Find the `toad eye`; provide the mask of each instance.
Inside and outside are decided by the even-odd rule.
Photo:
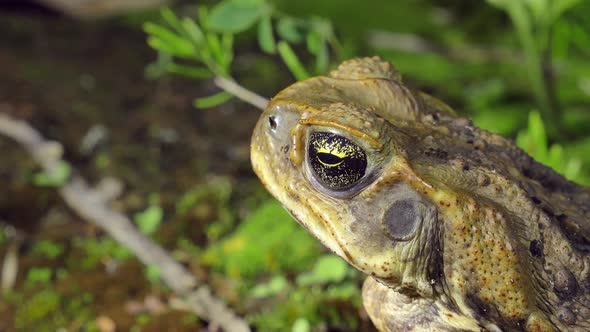
[[[358,182],[365,174],[367,166],[367,159],[366,154],[361,147],[345,137],[329,132],[315,132],[309,135],[308,152],[308,161],[314,177],[323,185],[332,190],[340,191],[348,189]]]

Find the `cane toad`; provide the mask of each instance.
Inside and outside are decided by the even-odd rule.
[[[260,118],[253,133],[251,155],[254,170],[266,187],[302,225],[332,251],[369,276],[363,287],[363,303],[372,320],[380,331],[590,331],[590,190],[569,182],[550,169],[534,161],[507,139],[474,127],[469,120],[457,116],[451,108],[434,97],[409,89],[391,64],[374,57],[346,61],[328,76],[315,77],[293,84],[273,98]]]

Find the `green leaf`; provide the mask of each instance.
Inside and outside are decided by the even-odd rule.
[[[323,40],[329,40],[330,38],[334,38],[334,34],[333,27],[330,21],[324,18],[318,17],[312,17],[310,20],[311,30],[316,34]]]
[[[26,279],[26,283],[31,284],[39,283],[44,284],[50,283],[53,272],[50,268],[38,268],[34,267],[29,269],[27,273]]]
[[[180,41],[184,40],[174,32],[167,28],[157,24],[150,22],[146,22],[143,26],[143,30],[149,35],[170,43],[174,43]]]
[[[553,0],[551,4],[552,4],[552,16],[553,14],[552,20],[556,20],[565,12],[582,2],[581,0]]]
[[[58,187],[64,185],[68,180],[71,174],[71,166],[66,162],[62,160],[57,162],[54,168],[51,172],[44,172],[38,173],[34,175],[32,180],[35,185],[39,186],[54,187]]]
[[[251,296],[255,298],[265,298],[271,296],[277,295],[287,287],[288,283],[284,276],[280,275],[272,278],[269,282],[256,285],[251,291]]]
[[[213,33],[207,33],[206,36],[208,48],[210,50],[213,57],[216,61],[217,63],[221,63],[223,61],[221,61],[224,57],[224,52],[222,48],[220,38],[217,34]]]
[[[297,80],[302,80],[308,78],[310,76],[288,43],[284,41],[280,41],[278,44],[278,50],[281,57],[291,72]]]
[[[48,240],[43,240],[36,242],[33,246],[32,251],[33,253],[45,256],[51,259],[54,259],[61,255],[64,251],[64,247],[61,243],[55,242]]]
[[[314,31],[309,34],[306,39],[307,45],[309,51],[316,56],[316,72],[321,73],[326,72],[329,62],[329,52],[327,42],[320,34]]]
[[[551,13],[551,6],[549,1],[556,1],[554,0],[521,0],[524,4],[528,5],[528,7],[535,21],[539,22],[548,23],[547,21],[548,17]]]
[[[185,31],[181,23],[178,18],[175,14],[170,8],[166,7],[163,7],[161,11],[161,15],[165,22],[175,29],[180,35],[181,34]]]
[[[164,27],[149,22],[144,25],[144,31],[149,34],[148,43],[152,48],[168,53],[179,56],[190,56],[195,54],[195,48],[190,42]]]
[[[233,47],[234,35],[232,34],[227,33],[222,35],[221,42],[222,49],[224,53],[224,54],[228,54],[233,55]]]
[[[154,264],[150,264],[152,265],[148,265],[145,271],[145,275],[148,280],[152,283],[155,283],[159,281],[161,277],[161,272],[160,267]]]
[[[311,328],[310,323],[306,318],[300,317],[294,323],[292,327],[292,332],[307,332],[311,331]]]
[[[298,22],[298,21],[290,17],[284,17],[279,20],[277,26],[277,32],[281,38],[291,43],[295,44],[300,42],[304,40],[305,36],[305,32],[302,26]]]
[[[329,63],[329,51],[328,46],[326,41],[324,41],[320,46],[320,47],[317,54],[316,55],[316,72],[319,73],[323,73],[327,71]]]
[[[141,212],[135,213],[134,220],[138,227],[141,232],[146,235],[151,235],[157,230],[161,223],[163,219],[163,211],[161,207],[156,205],[151,205],[145,210]]]
[[[306,39],[307,47],[310,52],[311,53],[315,55],[319,51],[320,45],[322,42],[322,38],[319,34],[315,32],[312,32],[308,34]]]
[[[271,54],[276,54],[276,43],[273,35],[271,17],[267,16],[260,21],[258,25],[258,41],[261,48],[264,52]]]
[[[346,282],[346,283],[334,285],[329,286],[325,294],[326,297],[330,299],[336,299],[348,301],[357,298],[360,290],[357,284],[353,282]]]
[[[547,141],[547,137],[545,129],[542,118],[538,112],[531,112],[529,115],[529,133],[531,140],[535,143],[537,147],[534,154],[538,160],[546,160],[548,147]]]
[[[213,8],[209,17],[209,28],[214,31],[234,33],[238,33],[246,30],[255,24],[257,20],[261,17],[266,10],[265,6],[245,6],[237,2],[225,0],[220,3]]]
[[[184,18],[181,23],[183,28],[186,33],[196,45],[201,45],[204,39],[204,37],[203,33],[201,29],[196,22],[191,19],[187,18]]]
[[[167,72],[180,75],[197,79],[205,79],[210,78],[214,75],[210,70],[206,68],[187,65],[183,65],[174,63],[166,65],[166,70]]]
[[[226,92],[220,92],[218,93],[207,97],[197,98],[194,100],[193,105],[197,108],[201,109],[214,107],[219,105],[231,99],[232,95]]]
[[[220,58],[219,63],[222,68],[222,75],[229,75],[230,70],[230,66],[233,59],[233,41],[234,39],[233,34],[226,33],[221,35],[221,53],[222,57]]]
[[[522,105],[517,104],[515,105],[486,105],[478,107],[472,107],[475,113],[471,118],[476,126],[494,133],[501,134],[506,136],[514,134],[516,131],[526,125],[528,116],[527,112],[523,112]]]
[[[326,255],[319,258],[315,265],[313,270],[310,272],[302,274],[298,277],[296,281],[298,285],[302,286],[314,284],[324,284],[332,282],[340,282],[345,278],[348,272],[348,266],[342,259],[334,255]]]
[[[198,21],[205,31],[209,29],[209,12],[207,7],[205,6],[199,6],[197,10]]]

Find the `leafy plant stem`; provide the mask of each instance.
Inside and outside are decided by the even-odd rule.
[[[268,103],[267,99],[243,87],[231,79],[219,75],[214,78],[214,82],[218,87],[240,99],[262,110],[265,108]]]

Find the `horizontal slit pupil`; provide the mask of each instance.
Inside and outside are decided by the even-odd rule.
[[[329,165],[333,164],[337,164],[341,162],[343,158],[341,158],[332,154],[328,153],[321,153],[321,152],[317,154],[320,161],[324,163]]]

